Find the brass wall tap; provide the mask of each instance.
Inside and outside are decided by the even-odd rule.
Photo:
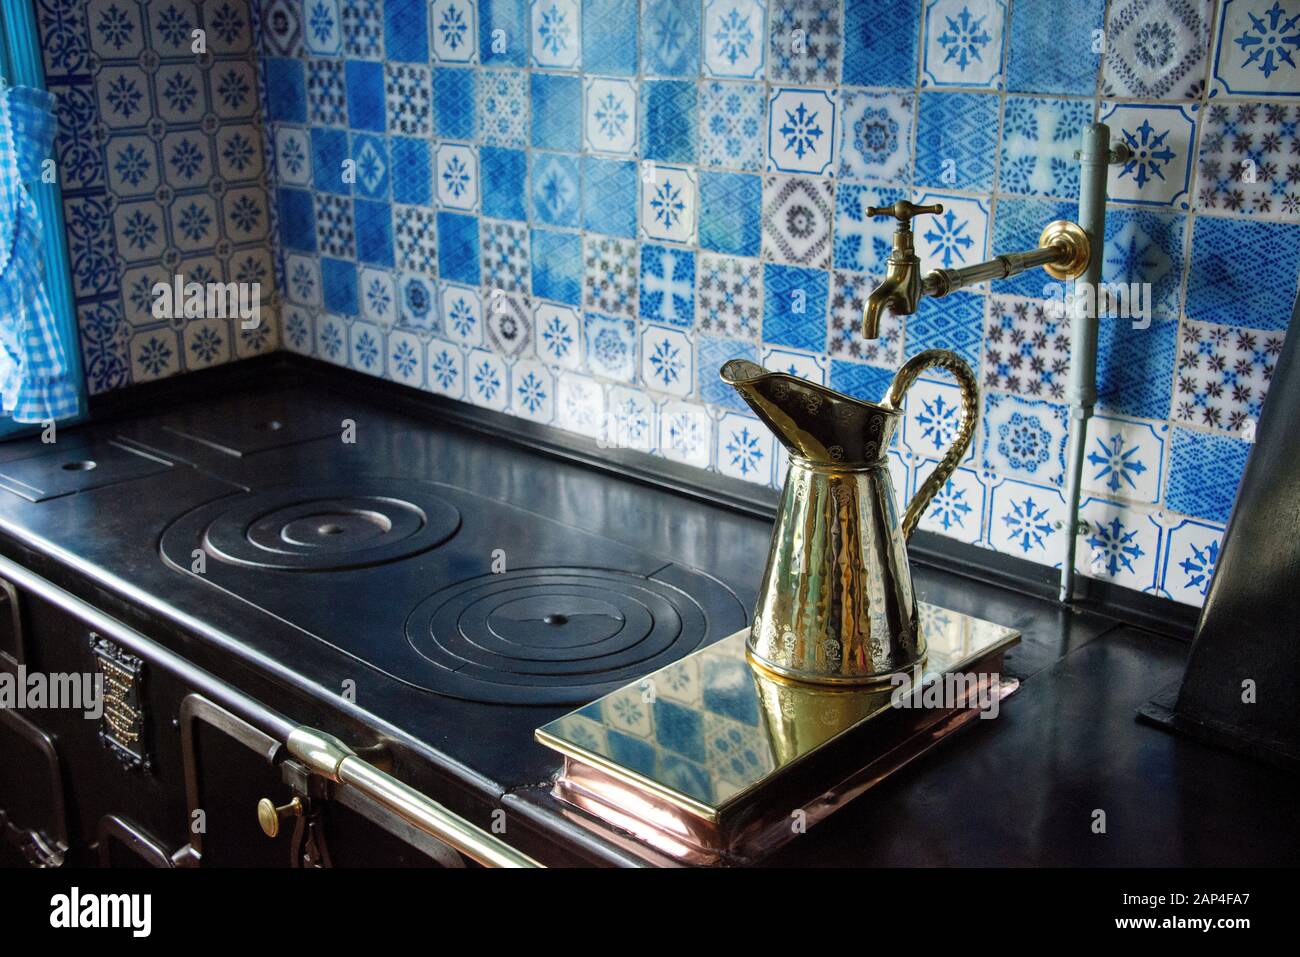
[[[924,293],[921,280],[920,261],[914,250],[911,220],[916,214],[927,213],[938,214],[944,211],[942,204],[920,206],[904,200],[900,200],[890,206],[867,208],[867,216],[893,215],[898,222],[893,239],[893,248],[887,260],[886,278],[869,295],[863,314],[863,337],[870,339],[878,338],[881,314],[887,307],[896,315],[906,315],[914,313]]]

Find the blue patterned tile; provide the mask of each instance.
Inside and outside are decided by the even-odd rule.
[[[392,273],[385,270],[366,267],[361,269],[359,280],[359,293],[362,317],[370,321],[391,327],[397,320],[400,306]],[[375,357],[371,357],[372,362],[365,365],[370,368]]]
[[[638,67],[638,0],[582,0],[582,65],[585,72],[618,75],[635,75]]]
[[[1220,555],[1224,526],[1185,519],[1169,531],[1162,561],[1160,588],[1163,595],[1194,606],[1202,604],[1210,588]]]
[[[391,207],[389,203],[355,199],[354,206],[357,256],[360,261],[377,265],[394,266],[394,258]]]
[[[379,63],[350,60],[345,65],[347,97],[348,124],[352,129],[379,132],[384,132],[386,108],[383,65]]]
[[[880,402],[893,379],[894,371],[856,362],[832,360],[831,364],[830,379],[831,388],[856,398],[871,402]]]
[[[1108,196],[1110,200],[1144,205],[1189,208],[1193,146],[1196,140],[1195,106],[1148,104],[1122,104],[1103,102],[1099,120],[1109,126],[1113,139],[1120,139],[1133,151],[1129,162],[1109,167]]]
[[[1073,220],[1078,215],[1076,203],[1033,200],[999,199],[994,214],[991,248],[998,251],[1031,249],[1037,246],[1037,241],[1044,225],[1057,219]],[[1009,279],[993,281],[990,285],[993,292],[1010,294],[1032,298],[1048,298],[1058,286],[1042,270],[1030,270]]]
[[[1167,451],[1169,428],[1168,423],[1133,421],[1098,415],[1089,418],[1086,440],[1082,486],[1087,491],[1153,505],[1160,501]]]
[[[476,287],[480,281],[479,229],[477,217],[439,211],[437,221],[439,274],[447,279]]]
[[[762,233],[761,223],[762,207],[762,182],[759,177],[740,174],[702,172],[699,175],[699,241],[702,248],[743,256],[755,256],[759,255]]]
[[[583,227],[592,231],[631,239],[636,235],[637,221],[637,191],[638,177],[636,164],[631,161],[606,160],[583,155],[581,163],[582,179]]]
[[[1118,0],[1111,5],[1107,30],[1102,94],[1106,96],[1127,96],[1158,99],[1190,99],[1203,95],[1206,60],[1213,6],[1212,0]]]
[[[838,92],[825,90],[780,88],[772,94],[768,108],[767,150],[769,171],[789,172],[830,173],[834,171]]]
[[[387,145],[385,138],[359,134],[352,137],[352,158],[354,165],[356,194],[368,198],[387,198],[390,178]]]
[[[304,65],[302,61],[276,58],[269,58],[263,64],[269,107],[269,119],[273,121],[296,123],[305,123],[307,119],[307,103]]]
[[[949,349],[959,354],[974,368],[978,368],[983,331],[984,297],[975,293],[955,292],[946,297],[936,299],[926,296],[918,306],[917,311],[906,319],[904,354],[908,357],[926,349],[935,348]]]
[[[316,245],[322,255],[340,258],[351,258],[355,256],[355,234],[352,199],[325,193],[315,196]]]
[[[1151,419],[1166,419],[1170,413],[1170,400],[1177,344],[1178,321],[1172,320],[1153,320],[1147,329],[1135,329],[1130,319],[1099,319],[1097,374],[1099,408],[1104,410]]]
[[[535,221],[552,225],[576,227],[580,225],[580,182],[578,158],[562,154],[534,152],[532,156],[531,199],[532,216]]]
[[[1300,105],[1252,102],[1235,104],[1218,102],[1209,106],[1203,121],[1197,168],[1197,210],[1233,213],[1300,221],[1300,183],[1296,182],[1296,167],[1286,159],[1300,154]]]
[[[572,305],[580,305],[582,293],[583,263],[581,238],[579,234],[556,232],[534,228],[531,234],[532,288],[534,296]]]
[[[528,145],[529,135],[527,99],[527,74],[516,70],[484,70],[480,76],[478,86],[478,121],[484,143],[522,149]]]
[[[1216,218],[1202,215],[1194,219],[1191,264],[1188,275],[1186,313],[1189,318],[1226,325],[1269,330],[1285,330],[1289,324],[1296,291],[1296,277],[1300,269],[1300,225]]]
[[[472,146],[441,141],[435,149],[435,192],[439,206],[475,212],[481,194],[477,151]]]
[[[382,45],[384,28],[382,16],[379,9],[380,0],[340,0],[342,21],[341,26],[344,53],[352,57],[379,57],[383,56]]]
[[[719,417],[715,452],[718,471],[724,475],[764,485],[770,484],[776,458],[775,437],[755,416],[728,412]],[[743,706],[742,697],[729,695],[719,697],[715,704],[725,708],[729,706]],[[745,710],[747,719],[755,710],[751,698]]]
[[[745,359],[758,364],[759,358],[756,344],[725,338],[698,336],[696,340],[698,389],[701,399],[711,404],[738,410],[749,410],[747,406],[734,389],[720,378],[719,371],[722,365],[732,359]]]
[[[427,0],[384,0],[384,52],[387,59],[392,60],[423,63],[429,60],[427,8]]]
[[[1065,450],[1068,438],[1070,415],[1069,406],[997,392],[988,392],[984,400],[984,437],[982,451],[983,467],[1004,476],[1019,478],[1054,486],[1063,485],[1065,470]]]
[[[442,137],[466,140],[472,139],[477,135],[475,70],[455,67],[437,67],[433,71],[435,134]]]
[[[843,82],[848,85],[873,86],[913,87],[917,80],[917,26],[921,17],[921,0],[879,0],[875,3],[845,3],[845,44],[843,56]]]
[[[641,15],[641,73],[652,76],[675,76],[694,77],[699,69],[699,21],[700,5],[698,0],[645,0]]]
[[[906,183],[912,179],[912,146],[914,119],[914,97],[910,94],[884,92],[844,91],[840,112],[839,175],[851,179]]]
[[[587,234],[584,238],[584,305],[589,309],[611,316],[633,317],[636,313],[638,293],[638,269],[636,244],[630,241]]]
[[[764,154],[762,132],[766,106],[764,88],[761,84],[708,81],[701,85],[699,109],[699,161],[701,166],[758,172],[764,168]]]
[[[530,28],[532,59],[535,66],[559,69],[582,69],[582,45],[581,0],[530,0]]]
[[[1051,566],[1059,566],[1063,557],[1066,538],[1065,525],[1065,503],[1061,491],[1037,483],[1008,479],[994,485],[990,492],[988,541],[993,550]]]
[[[882,277],[885,271],[885,261],[891,251],[895,221],[889,217],[872,217],[865,214],[868,207],[889,205],[897,201],[911,198],[905,189],[886,189],[842,183],[837,190],[833,263],[836,268],[863,271]]]
[[[924,43],[921,68],[922,86],[1000,88],[1002,84],[1002,67],[1007,0],[929,0],[925,8],[924,25]]]
[[[392,184],[394,200],[399,203],[428,205],[432,201],[431,176],[432,171],[428,141],[401,137],[392,137],[390,144],[394,174]]]
[[[696,175],[693,169],[673,166],[647,164],[642,168],[640,217],[642,234],[645,238],[691,244],[695,242],[698,204]]]
[[[396,206],[394,212],[394,236],[397,258],[397,264],[400,268],[432,276],[437,274],[436,214],[433,210],[422,206]]]
[[[769,0],[769,30],[768,77],[775,82],[834,84],[839,80],[841,55],[844,36],[840,21],[840,3],[835,0]]]
[[[767,176],[764,182],[764,205],[762,219],[762,247],[765,258],[795,264],[828,268],[831,262],[834,210],[832,194],[833,181],[821,177]]]
[[[357,302],[357,271],[355,263],[325,257],[321,262],[322,284],[325,308],[328,312],[341,315],[356,315],[358,307]]]
[[[305,7],[304,39],[307,50],[312,54],[337,55],[342,51],[341,17],[338,0],[307,0]]]
[[[695,282],[695,254],[689,251],[643,243],[640,248],[640,288],[639,313],[642,319],[651,319],[686,328],[692,326]]]
[[[278,217],[280,237],[286,248],[307,252],[314,252],[316,248],[315,229],[315,213],[312,194],[307,191],[281,187],[278,191]]]
[[[443,63],[472,63],[476,59],[479,43],[477,24],[477,8],[474,0],[432,0],[430,7],[431,49],[433,60]]]
[[[310,123],[325,125],[346,125],[346,97],[344,75],[344,65],[341,61],[333,60],[307,59],[306,64],[306,92]]]
[[[399,282],[399,307],[400,323],[402,327],[430,334],[442,335],[442,327],[438,311],[438,300],[437,282],[425,276],[413,275],[403,275]]]
[[[466,356],[467,395],[473,404],[504,412],[510,397],[510,368],[502,357],[482,348],[471,350]]]
[[[527,154],[520,150],[484,146],[480,150],[480,166],[483,190],[482,201],[482,211],[484,215],[502,219],[525,220],[527,216],[526,207],[527,191]]]
[[[1294,4],[1280,0],[1225,0],[1218,5],[1218,21],[1211,73],[1212,83],[1211,95],[1224,94],[1236,97],[1255,97],[1300,96],[1297,74],[1300,69],[1295,53],[1297,29],[1300,24]]]
[[[763,342],[823,353],[826,347],[826,322],[829,278],[827,273],[821,270],[769,264],[764,266],[765,306],[763,328]]]
[[[1083,130],[1093,120],[1092,102],[1009,96],[1006,100],[1003,124],[999,186],[1002,193],[1077,198],[1079,189],[1079,165],[1073,154],[1081,147]]]
[[[385,96],[387,119],[387,128],[390,132],[411,136],[430,137],[433,131],[432,85],[428,66],[391,62],[385,64]]]
[[[1171,418],[1187,423],[1234,432],[1249,434],[1258,421],[1285,339],[1285,332],[1266,333],[1246,328],[1234,328],[1185,319],[1182,326],[1174,394],[1176,400]]]
[[[1251,443],[1221,435],[1215,435],[1174,427],[1171,441],[1170,466],[1165,502],[1166,507],[1173,511],[1222,523],[1228,520],[1237,488],[1251,447]]]
[[[1119,207],[1107,209],[1105,246],[1102,278],[1105,283],[1150,283],[1150,304],[1152,317],[1161,318],[1177,318],[1179,312],[1186,215],[1133,209]]]
[[[582,135],[582,83],[581,78],[534,73],[531,78],[530,101],[532,120],[531,144],[535,148],[577,152],[581,147]]]
[[[528,36],[529,30],[526,0],[479,0],[478,8],[480,33],[479,48],[479,62],[485,65],[507,65],[519,67],[527,65]]]
[[[644,159],[677,163],[694,163],[696,147],[696,88],[694,82],[662,80],[658,81],[646,81],[641,84],[641,148]]]
[[[689,335],[680,329],[642,321],[640,325],[641,332],[640,351],[640,381],[647,388],[662,393],[683,397],[692,394],[694,381],[693,358],[693,347]]]
[[[527,228],[524,224],[483,219],[481,225],[482,284],[489,289],[494,303],[489,310],[490,324],[511,312],[518,313],[526,310],[503,308],[496,298],[503,293],[528,294],[530,287],[530,242]],[[516,317],[514,322],[517,327],[523,320]]]
[[[1101,57],[1100,43],[1094,43],[1095,31],[1102,30],[1107,0],[1080,0],[1067,4],[1051,0],[1016,0],[1010,12],[1009,42],[1010,46],[1007,65],[1007,89],[1014,92],[1094,95]],[[1063,37],[1072,38],[1068,54],[1045,56],[1043,50],[1057,50]]]
[[[589,77],[585,79],[584,146],[590,151],[629,155],[636,151],[638,126],[637,105],[637,85],[629,80]]]
[[[998,138],[998,98],[992,95],[971,93],[926,92],[921,94],[918,118],[916,154],[916,180],[919,185],[977,191],[991,191]]]
[[[620,382],[631,382],[635,379],[637,368],[636,322],[631,319],[618,318],[594,313],[587,313],[584,318],[584,338],[588,367],[593,374]]]
[[[534,300],[534,319],[535,351],[541,359],[559,368],[572,370],[583,368],[581,319],[577,309],[545,302]],[[535,269],[552,267],[534,261]],[[581,256],[579,251],[578,260],[579,275],[581,270]],[[560,279],[561,286],[565,280]]]
[[[706,0],[702,35],[704,72],[715,77],[759,78],[763,73],[766,31],[765,26],[766,14],[764,0]]]

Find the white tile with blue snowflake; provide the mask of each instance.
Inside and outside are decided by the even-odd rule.
[[[904,183],[911,179],[912,165],[912,146],[915,110],[914,96],[906,93],[844,90],[840,107],[839,176],[850,179]]]
[[[314,344],[314,327],[311,310],[294,305],[287,305],[282,308],[280,316],[281,336],[284,347],[294,353],[308,356],[312,355]]]
[[[661,454],[671,460],[701,468],[707,468],[711,462],[713,422],[705,406],[681,400],[673,400],[665,403],[659,408],[659,449]]]
[[[821,174],[834,172],[838,90],[802,89],[784,87],[774,90],[768,104],[767,169],[774,172],[802,172]]]
[[[1075,569],[1090,577],[1105,580],[1140,591],[1149,591],[1155,588],[1157,567],[1163,538],[1163,531],[1154,515],[1134,506],[1096,497],[1088,497],[1080,504],[1080,519],[1085,528],[1077,535]]]
[[[543,360],[560,369],[580,369],[582,365],[582,345],[583,339],[581,317],[576,308],[535,299],[533,321],[535,353]]]
[[[581,66],[581,16],[579,0],[530,0],[531,22],[531,52],[533,63],[537,67],[560,69],[575,69]]]
[[[694,381],[693,356],[693,346],[689,337],[679,328],[642,322],[641,327],[640,358],[640,381],[645,387],[654,391],[682,397],[692,394]]]
[[[436,61],[446,63],[477,63],[478,51],[477,9],[473,0],[432,0],[430,8],[431,57]]]
[[[584,140],[588,150],[619,155],[632,155],[637,147],[637,89],[632,81],[599,77],[586,78],[584,93]]]
[[[386,341],[386,377],[394,381],[420,389],[424,383],[424,370],[425,364],[424,345],[415,334],[399,330],[393,330],[388,333]]]
[[[702,33],[704,72],[716,77],[732,77],[755,78],[762,77],[765,59],[766,11],[764,0],[706,0],[704,10],[704,23]]]
[[[987,492],[976,470],[960,466],[936,494],[919,522],[918,528],[971,544],[981,542],[984,537],[985,500]],[[913,483],[918,486],[934,470],[937,460],[919,460],[915,466]]]
[[[1132,152],[1127,162],[1110,166],[1108,181],[1109,200],[1156,206],[1173,206],[1183,209],[1189,208],[1193,149],[1196,139],[1196,120],[1192,108],[1180,105],[1103,103],[1099,120],[1110,127],[1113,138],[1123,141]]]
[[[598,441],[604,441],[606,420],[604,388],[599,381],[575,372],[565,372],[560,375],[557,385],[557,399],[556,424],[562,428]]]
[[[378,376],[383,374],[385,367],[384,344],[384,336],[379,326],[369,322],[355,321],[349,327],[350,350],[347,364],[352,369],[369,375]]]
[[[466,353],[466,396],[473,404],[498,411],[506,411],[510,400],[510,369],[502,357],[486,349],[476,348]]]
[[[1068,536],[1067,510],[1062,492],[1056,488],[1013,479],[995,479],[987,472],[985,477],[990,479],[988,543],[993,550],[1053,567],[1059,566],[1063,560]]]
[[[826,385],[828,361],[822,356],[805,353],[790,349],[771,348],[763,351],[762,365],[769,370],[782,372],[820,384]]]
[[[754,417],[728,411],[720,416],[717,425],[715,457],[720,474],[764,485],[771,484],[774,465],[776,441],[771,431]]]
[[[640,216],[642,233],[645,238],[691,244],[695,236],[697,216],[697,197],[696,174],[691,168],[651,163],[642,166],[640,181]]]
[[[997,392],[988,392],[984,398],[982,461],[984,467],[1004,476],[1021,478],[1047,485],[1063,485],[1065,471],[1065,455],[1070,417],[1069,406]]]
[[[481,298],[477,289],[443,281],[440,285],[440,312],[443,318],[444,335],[461,346],[470,347],[481,345],[483,341],[483,311]]]
[[[934,269],[957,269],[988,260],[989,206],[988,201],[952,194],[916,191],[914,201],[919,205],[942,205],[943,213],[920,215],[913,220],[914,245],[924,273]],[[885,218],[884,223],[893,225],[893,218]]]
[[[335,364],[346,365],[348,360],[347,337],[347,327],[340,317],[322,313],[316,315],[315,326],[315,355],[319,358]]]
[[[480,193],[477,150],[471,145],[445,142],[438,145],[435,152],[435,193],[438,205],[446,208],[474,212],[478,207]]]
[[[604,441],[611,447],[629,449],[648,453],[654,450],[659,438],[658,425],[659,409],[648,393],[640,389],[623,386],[611,386],[606,395],[605,434]]]
[[[1166,464],[1169,427],[1167,423],[1125,419],[1095,415],[1089,420],[1086,434],[1082,488],[1097,495],[1154,505],[1160,501]]]
[[[554,417],[555,403],[555,388],[554,375],[542,361],[534,359],[520,359],[512,368],[512,386],[510,410],[513,414],[548,425]]]
[[[341,17],[338,0],[304,0],[304,32],[305,44],[308,52],[319,55],[337,55],[342,49]]]
[[[312,181],[311,152],[306,130],[290,126],[281,126],[276,131],[275,137],[276,149],[276,168],[279,180],[288,185],[308,186]]]
[[[359,288],[361,296],[362,315],[369,321],[389,327],[397,321],[399,306],[393,274],[389,270],[366,267],[359,272]]]
[[[916,380],[906,393],[903,409],[904,416],[901,428],[901,443],[917,458],[942,458],[954,443],[962,419],[960,390],[953,382],[938,381],[922,377]],[[961,462],[974,462],[975,443],[973,442]]]
[[[1220,3],[1212,68],[1212,92],[1237,97],[1257,97],[1300,96],[1300,10],[1292,0],[1226,0]]]
[[[1002,68],[1007,0],[928,0],[924,15],[924,42],[921,71],[922,85],[940,87],[999,88],[1002,84]]]
[[[1220,555],[1224,526],[1190,519],[1181,519],[1166,531],[1167,536],[1160,569],[1160,594],[1193,606],[1202,605],[1208,593]]]

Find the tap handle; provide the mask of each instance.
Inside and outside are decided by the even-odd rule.
[[[900,200],[889,206],[869,207],[866,212],[868,216],[893,216],[898,220],[900,229],[911,229],[911,219],[918,214],[938,214],[944,211],[943,205],[938,203],[926,206],[917,205],[905,200]]]

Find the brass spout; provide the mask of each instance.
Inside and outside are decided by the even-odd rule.
[[[867,216],[893,215],[898,223],[893,238],[893,248],[887,260],[886,279],[872,291],[864,308],[862,334],[864,338],[873,339],[878,338],[882,312],[888,308],[894,315],[909,315],[914,313],[920,300],[924,294],[920,269],[920,260],[914,250],[911,219],[919,213],[943,213],[943,205],[920,206],[901,200],[888,207],[868,207]]]
[[[887,309],[896,314],[906,314],[907,311],[895,281],[887,279],[877,286],[869,295],[863,311],[862,324],[862,334],[864,338],[872,339],[878,338],[882,313]]]

